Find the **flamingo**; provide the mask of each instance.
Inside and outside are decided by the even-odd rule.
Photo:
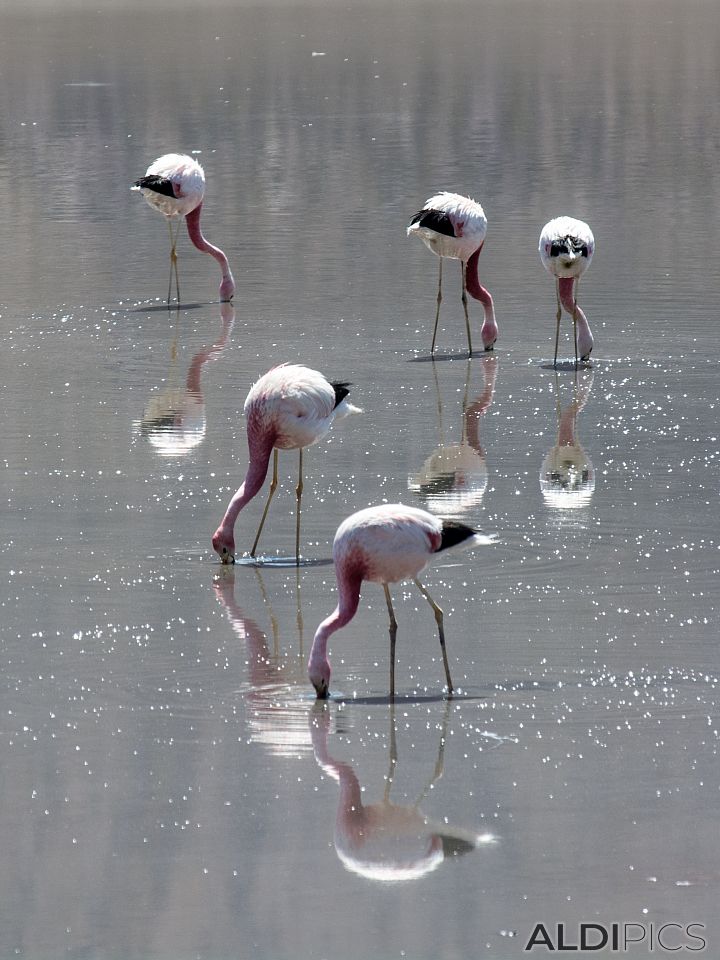
[[[479,283],[477,269],[478,258],[486,236],[487,222],[482,206],[472,199],[454,193],[442,192],[427,200],[423,208],[413,216],[407,228],[407,236],[417,235],[429,249],[439,257],[439,274],[436,313],[431,350],[434,354],[442,296],[442,271],[444,258],[461,260],[462,286],[462,300],[465,318],[468,346],[468,354],[472,356],[472,344],[467,303],[467,292],[484,305],[484,321],[480,331],[485,351],[492,350],[498,334],[498,328],[494,313],[493,301],[489,292]]]
[[[588,360],[593,347],[593,338],[586,316],[577,303],[577,289],[580,277],[590,264],[595,248],[594,236],[588,224],[580,220],[565,216],[561,216],[548,222],[542,229],[539,242],[539,253],[543,264],[547,271],[556,278],[557,307],[554,367],[557,366],[559,331],[562,307],[572,316],[576,366],[578,354],[583,362]]]
[[[210,255],[219,263],[222,273],[222,281],[220,287],[220,300],[224,302],[231,300],[235,289],[234,280],[225,253],[205,239],[200,228],[200,217],[205,189],[205,177],[203,169],[197,161],[187,155],[166,154],[155,161],[149,166],[144,176],[137,180],[131,189],[140,191],[149,205],[167,218],[171,248],[170,252],[171,268],[167,302],[170,303],[173,269],[175,274],[177,299],[179,303],[180,299],[176,249],[180,220],[184,216],[190,239],[196,248]],[[178,225],[173,233],[172,220],[178,220]]]
[[[299,477],[296,492],[296,562],[299,566],[300,513],[303,484],[303,448],[324,439],[335,419],[360,410],[347,401],[350,383],[329,382],[322,374],[303,365],[285,363],[274,367],[257,381],[249,391],[244,407],[247,424],[249,464],[245,479],[232,498],[223,518],[212,539],[213,546],[224,564],[233,563],[235,554],[234,527],[238,515],[243,508],[260,490],[266,477],[271,451],[273,455],[273,473],[268,497],[250,554],[254,558],[271,501],[278,483],[278,450],[283,449],[299,449]]]
[[[344,520],[339,526],[334,539],[333,554],[338,585],[339,600],[335,611],[320,624],[315,634],[308,662],[308,674],[319,699],[327,699],[331,672],[327,651],[329,637],[353,618],[358,608],[361,585],[364,580],[381,583],[384,589],[390,621],[390,698],[394,700],[395,646],[397,626],[388,584],[411,578],[433,610],[438,630],[448,694],[452,696],[453,688],[446,651],[442,611],[419,580],[418,575],[436,553],[464,542],[480,544],[494,542],[492,537],[484,537],[468,526],[454,521],[442,520],[423,510],[401,504],[383,504],[358,511]]]

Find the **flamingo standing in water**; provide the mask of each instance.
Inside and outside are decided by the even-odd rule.
[[[550,221],[542,229],[539,242],[539,253],[543,264],[548,272],[556,278],[557,307],[554,368],[557,364],[560,321],[563,307],[573,317],[573,331],[576,366],[579,353],[582,362],[588,360],[593,347],[593,338],[586,316],[577,303],[577,289],[580,277],[588,267],[594,253],[595,243],[593,234],[587,223],[567,216],[561,216]]]
[[[296,564],[300,562],[300,513],[303,484],[303,448],[313,444],[325,437],[335,419],[360,410],[348,403],[349,383],[329,382],[321,373],[299,364],[280,364],[262,376],[250,389],[244,407],[247,424],[249,464],[245,479],[232,498],[223,518],[212,539],[213,546],[224,564],[233,563],[235,554],[234,527],[238,515],[243,508],[260,490],[266,478],[271,451],[273,455],[273,473],[268,497],[250,554],[254,557],[270,504],[278,482],[278,450],[283,449],[299,449],[299,477],[296,492]]]
[[[485,351],[492,350],[498,333],[491,294],[479,283],[477,263],[487,232],[487,221],[482,206],[472,199],[454,193],[442,192],[426,200],[424,208],[413,216],[407,228],[407,236],[417,235],[429,249],[439,257],[439,276],[436,313],[431,350],[434,354],[442,296],[442,270],[444,257],[461,260],[462,284],[462,300],[465,317],[469,356],[473,353],[467,302],[467,292],[483,304],[484,314],[481,335]]]
[[[210,255],[219,263],[222,273],[222,281],[220,287],[220,301],[228,301],[233,297],[235,286],[227,258],[223,251],[206,240],[200,229],[200,217],[205,189],[205,177],[203,169],[197,161],[187,155],[167,154],[154,161],[148,168],[145,176],[137,180],[131,189],[140,191],[150,206],[164,215],[168,224],[171,248],[170,252],[171,268],[167,302],[170,303],[173,271],[175,275],[178,303],[180,298],[176,248],[181,218],[185,218],[189,237],[196,248]],[[177,220],[177,227],[173,233],[172,220]]]
[[[390,621],[390,698],[395,698],[395,646],[397,626],[388,584],[411,578],[433,610],[437,624],[448,694],[454,693],[446,651],[442,611],[419,580],[418,575],[436,553],[465,542],[479,544],[494,542],[492,537],[485,537],[462,523],[440,519],[425,511],[400,504],[385,504],[360,510],[341,523],[334,538],[333,551],[339,598],[336,610],[319,625],[314,638],[308,662],[309,676],[319,699],[327,699],[331,672],[327,651],[329,637],[353,618],[358,608],[361,585],[364,580],[381,583],[384,589]]]

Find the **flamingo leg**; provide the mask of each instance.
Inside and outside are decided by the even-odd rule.
[[[442,300],[442,276],[443,258],[439,256],[439,272],[438,285],[437,300],[436,313],[433,334],[431,349],[431,354],[434,354],[435,348],[438,325],[439,321],[440,307]]]
[[[555,347],[554,358],[554,364],[553,362],[554,369],[557,369],[557,358],[559,342],[560,323],[561,319],[562,311],[559,288],[559,279],[556,279],[556,294],[557,302],[556,325]]]
[[[304,622],[301,603],[300,574],[299,568],[296,571],[296,620],[298,629],[299,645],[299,656],[303,660],[304,632]]]
[[[250,554],[251,557],[255,557],[258,544],[272,498],[277,487],[278,481],[278,451],[276,447],[273,451],[273,473],[268,496],[259,526]]]
[[[175,273],[177,301],[179,306],[180,301],[179,280],[177,262],[177,255],[176,248],[180,226],[179,220],[174,235],[172,228],[172,221],[168,217],[168,222],[170,241],[170,271],[167,302],[169,306],[171,299],[172,282],[173,272]]]
[[[453,686],[450,673],[446,650],[443,621],[443,611],[434,601],[426,589],[417,578],[413,578],[413,581],[433,609],[437,625],[448,691],[448,695],[452,695],[453,691]]]
[[[575,354],[575,369],[577,372],[578,364],[578,352],[577,329],[577,296],[579,284],[579,276],[575,281],[573,296],[573,311],[572,315],[573,321],[574,348]]]
[[[395,691],[395,650],[396,644],[397,622],[395,616],[390,593],[387,583],[383,584],[390,621],[389,634],[390,632],[390,699],[394,701]]]
[[[299,448],[299,466],[298,483],[296,489],[296,498],[297,502],[296,509],[296,566],[300,565],[300,536],[301,514],[301,502],[303,487],[303,447]]]
[[[466,275],[467,265],[465,261],[461,261],[462,283],[462,300],[464,311],[466,326],[466,330],[468,345],[468,358],[472,357],[473,350],[472,346],[470,325],[468,309]]]

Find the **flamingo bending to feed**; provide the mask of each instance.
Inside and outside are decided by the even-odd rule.
[[[256,382],[249,391],[244,407],[247,424],[249,464],[245,479],[232,498],[223,518],[212,539],[213,546],[224,564],[233,563],[235,554],[234,527],[238,515],[243,508],[260,490],[266,478],[271,451],[273,455],[273,473],[269,494],[250,555],[254,557],[270,504],[277,485],[278,449],[299,449],[299,477],[296,492],[297,503],[296,520],[296,564],[300,559],[300,513],[303,484],[303,448],[324,439],[335,419],[360,410],[348,403],[349,383],[331,383],[319,372],[299,364],[281,364],[273,368]]]
[[[478,258],[486,236],[487,222],[482,206],[472,199],[454,193],[442,192],[427,200],[423,208],[413,216],[407,228],[407,236],[417,235],[429,249],[439,257],[439,276],[436,313],[431,350],[434,354],[442,296],[442,276],[443,258],[460,259],[462,276],[462,300],[465,318],[469,356],[473,352],[467,303],[467,292],[483,304],[484,314],[481,335],[485,351],[492,350],[498,334],[492,296],[478,281]]]
[[[221,301],[229,301],[233,296],[236,286],[224,251],[205,240],[200,228],[200,217],[205,190],[205,177],[203,169],[197,161],[187,155],[167,154],[154,161],[148,168],[145,176],[137,180],[131,189],[140,191],[149,205],[167,218],[171,248],[170,252],[171,268],[167,302],[170,303],[173,269],[175,274],[177,299],[179,303],[180,298],[176,248],[181,218],[185,218],[189,237],[196,248],[210,255],[219,263],[222,273],[222,280],[219,293]],[[173,233],[172,220],[177,220],[177,227]]]
[[[341,523],[334,538],[333,551],[339,598],[335,611],[319,625],[314,638],[308,662],[309,676],[319,699],[327,699],[331,672],[327,651],[329,637],[353,618],[358,608],[361,586],[364,580],[381,583],[384,589],[390,621],[390,698],[395,698],[395,646],[397,626],[388,584],[411,578],[433,609],[438,629],[448,694],[454,693],[446,651],[442,611],[417,577],[436,553],[459,544],[486,544],[495,542],[492,537],[485,537],[462,523],[440,519],[423,510],[401,504],[385,504],[360,510]]]
[[[586,316],[577,303],[577,289],[580,277],[590,264],[594,252],[595,244],[593,233],[587,223],[567,216],[561,216],[550,221],[542,229],[539,242],[539,253],[543,264],[547,271],[556,278],[557,309],[554,363],[556,368],[561,315],[563,307],[573,319],[573,332],[576,364],[579,355],[583,362],[588,360],[593,347],[593,338]]]

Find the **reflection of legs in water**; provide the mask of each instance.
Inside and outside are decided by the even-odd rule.
[[[279,656],[279,631],[278,622],[271,602],[267,593],[263,579],[259,569],[254,567],[263,600],[268,610],[273,634],[273,650],[275,658]]]
[[[428,782],[413,805],[417,809],[430,792],[436,782],[442,777],[444,770],[444,751],[446,740],[450,706],[450,701],[446,699],[441,725],[441,731],[438,746],[438,754],[433,772]],[[390,761],[383,798],[384,803],[389,803],[391,789],[398,761],[397,737],[395,707],[393,702],[390,709]]]

